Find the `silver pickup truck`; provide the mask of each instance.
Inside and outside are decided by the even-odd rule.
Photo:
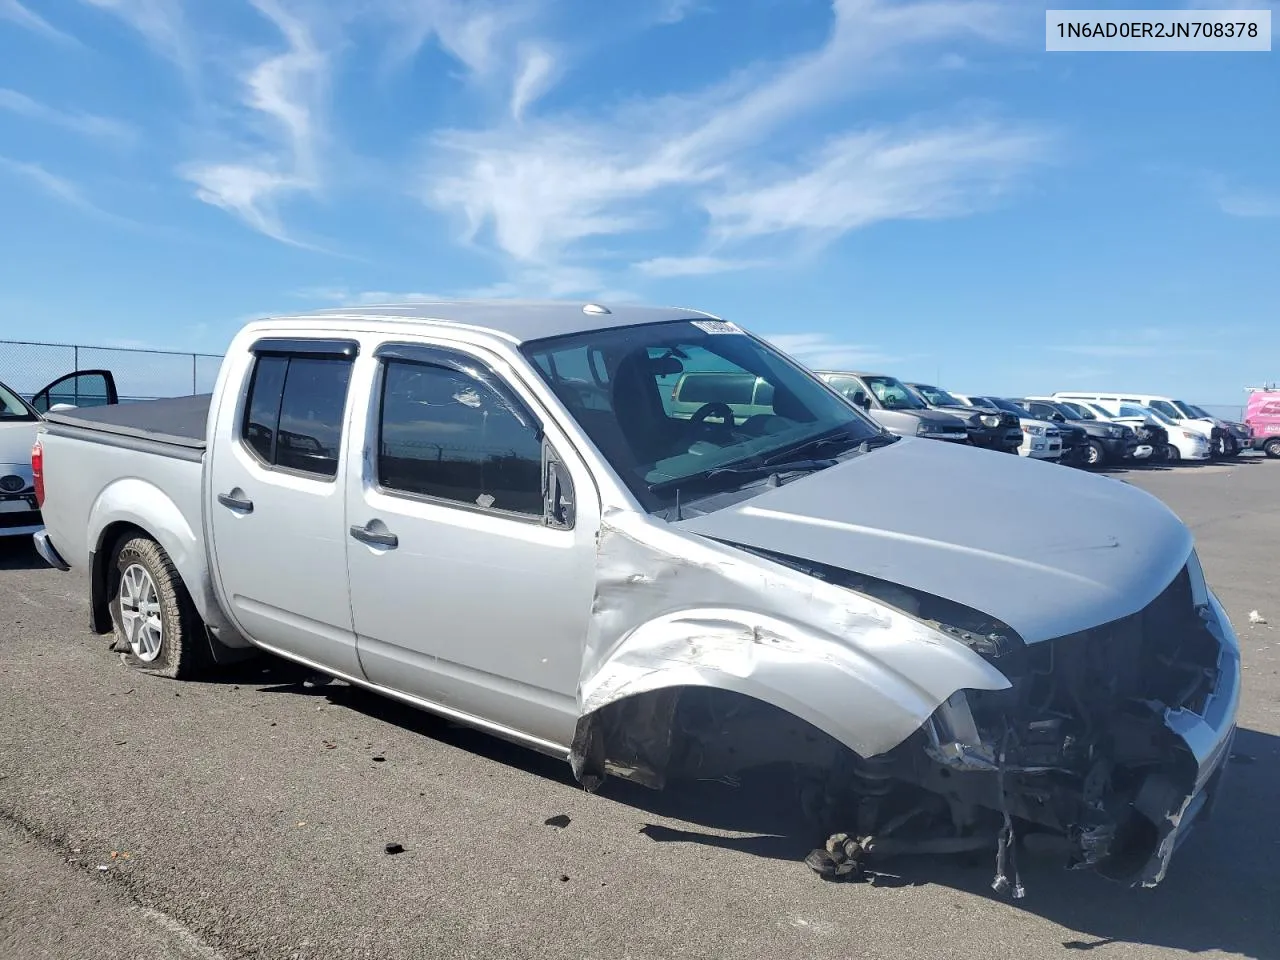
[[[829,877],[876,853],[990,848],[997,856],[997,887],[1009,886],[1014,846],[1029,840],[1115,880],[1153,886],[1217,788],[1234,733],[1240,675],[1238,643],[1224,610],[1205,582],[1189,530],[1155,498],[1124,483],[959,445],[893,437],[813,373],[734,324],[697,311],[588,304],[429,303],[339,310],[250,323],[233,339],[212,395],[48,414],[33,452],[45,523],[37,547],[51,565],[87,571],[92,624],[140,671],[184,679],[258,649],[565,759],[588,790],[616,775],[657,789],[683,780],[774,770],[823,829],[840,830],[809,862]],[[769,407],[742,418],[713,401],[689,415],[672,416],[674,385],[687,373],[728,370],[768,381]],[[977,501],[1000,503],[1002,520],[971,509]]]

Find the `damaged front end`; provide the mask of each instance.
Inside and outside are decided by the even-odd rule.
[[[659,789],[679,779],[719,779],[775,763],[791,770],[810,822],[842,830],[809,863],[827,877],[857,872],[867,857],[997,851],[996,887],[1020,894],[1016,852],[1033,846],[1058,853],[1067,867],[1091,869],[1116,881],[1146,886],[1159,883],[1188,828],[1209,807],[1233,738],[1239,683],[1239,649],[1226,615],[1206,586],[1194,551],[1164,590],[1136,613],[1070,635],[1028,642],[1008,625],[965,605],[913,588],[736,542],[677,537],[666,530],[604,526],[591,633],[579,688],[579,719],[569,758],[577,779],[593,790],[610,774]]]
[[[1239,647],[1221,607],[1207,590],[1195,554],[1159,597],[1131,616],[1075,634],[1033,644],[1022,643],[1005,625],[976,621],[938,625],[962,640],[1012,681],[1008,690],[959,691],[941,705],[918,732],[886,755],[894,777],[943,800],[931,827],[961,837],[993,839],[998,849],[995,889],[1023,894],[1016,867],[1017,846],[1060,857],[1068,868],[1088,869],[1125,884],[1153,887],[1164,878],[1172,855],[1199,816],[1207,816],[1233,740],[1239,681]],[[850,841],[842,836],[813,866],[830,870],[877,850],[874,833]],[[918,614],[926,618],[951,604],[936,598],[918,597]],[[912,852],[910,841],[894,840],[899,852]],[[881,838],[878,852],[892,851]],[[874,593],[876,584],[855,584]]]

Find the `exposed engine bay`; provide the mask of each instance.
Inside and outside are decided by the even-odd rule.
[[[811,821],[837,831],[805,861],[826,879],[857,878],[874,858],[914,854],[996,852],[995,889],[1023,895],[1016,853],[1021,848],[1057,856],[1067,868],[1088,869],[1122,883],[1152,887],[1161,881],[1186,823],[1207,811],[1229,741],[1205,775],[1206,765],[1169,718],[1201,715],[1218,684],[1225,650],[1206,605],[1197,604],[1187,566],[1157,598],[1134,615],[1059,639],[1027,645],[1010,627],[954,602],[873,578],[755,549],[755,554],[881,601],[958,640],[1009,678],[1007,690],[959,690],[911,737],[883,754],[862,758],[830,737],[773,707],[715,689],[668,690],[611,704],[581,728],[574,769],[591,790],[605,771],[655,787],[686,778],[715,778],[784,758]]]

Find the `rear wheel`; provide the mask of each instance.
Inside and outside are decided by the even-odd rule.
[[[1263,448],[1266,455],[1272,458],[1280,458],[1280,438],[1267,440]]]
[[[139,536],[124,541],[116,552],[114,564],[114,587],[110,603],[115,639],[114,649],[120,651],[129,665],[144,672],[176,679],[191,679],[208,669],[210,657],[200,618],[183,583],[166,552],[151,537]]]

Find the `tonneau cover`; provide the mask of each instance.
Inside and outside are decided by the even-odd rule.
[[[49,423],[172,444],[202,451],[206,444],[207,419],[211,400],[211,393],[173,398],[125,403],[46,413],[44,417]]]

